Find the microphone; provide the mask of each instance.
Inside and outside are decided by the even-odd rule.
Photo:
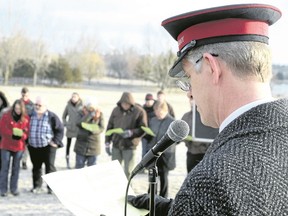
[[[140,171],[144,168],[146,167],[146,168],[150,166],[153,162],[161,156],[161,155],[168,147],[177,142],[179,142],[186,138],[189,132],[189,127],[187,123],[185,121],[181,120],[175,120],[170,124],[168,129],[166,133],[163,136],[156,144],[152,149],[150,149],[148,153],[146,153],[141,161],[134,169],[131,174],[130,180],[131,179]]]

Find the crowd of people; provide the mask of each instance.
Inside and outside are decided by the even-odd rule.
[[[27,170],[27,159],[29,155],[32,165],[32,193],[39,193],[42,189],[42,165],[45,164],[45,173],[56,172],[55,161],[57,148],[63,147],[62,141],[64,133],[64,128],[62,123],[55,113],[47,109],[47,105],[44,98],[40,97],[36,98],[34,104],[29,97],[29,91],[27,87],[23,87],[21,91],[21,98],[14,101],[12,106],[10,108],[8,101],[3,91],[0,93],[2,106],[0,124],[0,143],[1,155],[0,178],[0,193],[2,197],[7,197],[9,190],[13,196],[19,196],[18,183],[21,161],[22,159],[22,168]],[[48,193],[51,194],[52,190],[48,187]],[[10,173],[10,164],[12,164]]]
[[[67,169],[73,168],[77,169],[96,164],[98,156],[102,147],[112,160],[117,160],[122,164],[125,175],[129,177],[136,164],[136,148],[142,142],[142,157],[160,140],[167,130],[170,124],[175,118],[175,113],[172,106],[167,102],[165,93],[161,91],[157,92],[157,99],[150,92],[145,95],[143,104],[137,103],[131,92],[123,92],[121,97],[113,109],[107,122],[104,121],[104,115],[96,99],[91,98],[83,99],[77,92],[73,92],[64,108],[61,121],[57,114],[48,109],[47,102],[44,97],[36,97],[34,102],[30,98],[30,93],[28,87],[23,87],[21,91],[21,97],[15,101],[11,108],[4,92],[0,92],[1,117],[0,124],[0,147],[1,151],[0,190],[2,197],[6,197],[9,192],[15,196],[19,196],[18,183],[20,169],[28,169],[27,159],[30,158],[32,165],[32,193],[40,193],[44,191],[42,187],[42,166],[45,165],[45,174],[56,171],[55,162],[57,149],[65,146],[65,156]],[[175,156],[175,145],[172,145],[158,160],[157,165],[159,176],[159,195],[168,197],[168,171],[174,169],[176,165]],[[71,143],[75,143],[73,150],[76,164],[71,164]],[[47,193],[52,195],[52,191],[47,185]],[[152,131],[152,135],[146,132],[145,127]],[[185,141],[187,145],[193,141]],[[191,123],[190,119],[186,118],[187,122]],[[65,135],[66,143],[62,141]],[[102,141],[101,135],[105,137]],[[10,163],[12,163],[10,172]]]

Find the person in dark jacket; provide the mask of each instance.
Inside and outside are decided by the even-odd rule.
[[[2,168],[0,174],[0,186],[1,196],[3,197],[7,196],[8,188],[8,178],[10,166],[10,161],[12,157],[11,175],[10,180],[10,189],[11,193],[15,196],[19,195],[18,186],[19,173],[20,165],[20,161],[25,148],[26,142],[27,137],[28,139],[29,127],[29,117],[30,116],[26,115],[24,103],[20,100],[16,100],[10,110],[4,113],[0,121],[0,133],[2,137],[0,144],[0,150],[2,162]]]
[[[148,126],[150,121],[153,117],[155,117],[154,107],[155,101],[152,94],[151,93],[147,93],[145,97],[145,105],[144,103],[143,107],[146,112],[147,116],[147,120]],[[148,139],[149,139],[148,135],[144,135],[141,140],[142,146],[142,158],[143,158],[145,154],[149,151],[148,142],[147,138]]]
[[[4,111],[5,113],[5,110],[7,110],[9,106],[9,103],[7,98],[4,93],[5,92],[0,91],[0,118],[2,115]]]
[[[121,97],[116,106],[113,110],[108,121],[106,135],[105,139],[106,151],[108,155],[111,155],[110,149],[111,143],[113,143],[112,150],[112,160],[119,160],[120,164],[124,161],[124,171],[128,179],[135,164],[135,150],[139,143],[144,132],[141,128],[141,126],[147,127],[147,118],[145,110],[139,105],[135,103],[134,99],[131,93],[127,92],[124,92]],[[123,132],[118,133],[114,133],[110,135],[107,135],[111,129],[123,130]]]
[[[175,113],[173,108],[171,104],[167,102],[166,97],[166,94],[161,90],[157,92],[157,101],[164,102],[166,102],[166,103],[168,107],[169,114],[174,118],[175,118]]]
[[[164,136],[168,129],[170,125],[174,120],[174,119],[168,112],[168,105],[164,102],[156,101],[154,107],[155,117],[153,117],[149,123],[149,127],[153,132],[156,136],[150,136],[151,138],[148,143],[149,150],[150,149],[152,149],[157,142]],[[160,180],[160,186],[159,195],[163,197],[167,197],[168,195],[168,174],[169,170],[173,170],[176,166],[176,148],[175,144],[172,144],[166,151],[162,153],[160,157],[157,159],[157,163],[156,164],[158,169],[158,173]]]
[[[42,164],[45,163],[45,173],[47,174],[56,171],[55,162],[56,152],[57,148],[63,147],[62,141],[64,134],[64,128],[58,116],[54,113],[47,109],[47,101],[40,97],[37,97],[34,104],[35,108],[30,118],[30,125],[29,142],[28,149],[30,154],[30,158],[33,166],[32,170],[33,178],[33,187],[31,192],[36,193],[41,192],[42,180]],[[48,194],[52,194],[52,190],[48,186]]]
[[[34,109],[34,104],[30,99],[30,93],[28,88],[27,87],[23,87],[21,90],[21,100],[24,102],[27,115],[30,117],[31,116]],[[26,170],[28,168],[27,165],[27,159],[29,156],[29,152],[27,146],[28,145],[25,145],[25,149],[22,158],[22,169]],[[28,139],[27,140],[28,142]]]
[[[83,107],[83,103],[82,100],[77,92],[73,92],[75,93],[72,93],[71,99],[68,101],[62,116],[62,120],[63,124],[66,128],[66,135],[67,139],[66,150],[66,156],[65,154],[67,168],[70,169],[70,147],[72,142],[72,138],[76,138],[78,133],[79,127],[78,129],[77,123],[78,123],[81,116],[80,115],[82,111]]]
[[[27,115],[30,116],[31,116],[34,110],[34,103],[31,101],[30,96],[30,92],[28,88],[27,87],[23,87],[21,90],[21,100],[24,102]]]
[[[203,158],[210,144],[209,142],[205,142],[193,141],[183,140],[187,148],[186,159],[186,163],[187,173],[189,173]],[[185,113],[182,117],[182,121],[183,119],[188,124],[190,129],[189,134],[193,134],[192,133],[193,124],[192,126],[193,114],[193,102],[192,98],[189,99],[191,111]]]
[[[76,163],[75,168],[83,168],[87,160],[87,166],[91,166],[96,164],[97,157],[101,151],[101,139],[100,135],[104,130],[104,118],[103,114],[100,109],[95,102],[87,104],[83,108],[83,112],[81,117],[77,124],[79,128],[74,150],[76,154]]]
[[[167,19],[162,22],[164,26],[174,38],[178,39],[179,48],[178,59],[169,71],[169,75],[176,78],[179,87],[187,92],[187,96],[194,99],[203,124],[215,128],[219,128],[219,133],[211,144],[201,162],[188,174],[174,200],[157,197],[156,202],[156,216],[213,215],[255,215],[288,215],[288,204],[287,200],[288,182],[287,156],[288,148],[288,98],[276,99],[272,97],[270,82],[272,75],[272,69],[271,52],[268,46],[268,28],[281,17],[281,11],[277,8],[269,5],[259,4],[238,4],[190,12]],[[130,195],[129,199],[132,205],[143,208],[148,200],[147,194],[135,197]]]
[[[4,93],[5,92],[0,91],[0,120],[4,112],[8,110],[9,104],[9,103]],[[1,170],[1,153],[0,155],[0,172]],[[0,142],[1,140],[1,133],[0,135]]]

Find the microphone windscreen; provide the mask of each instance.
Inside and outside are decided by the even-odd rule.
[[[189,132],[189,126],[185,121],[181,120],[174,120],[170,125],[168,129],[167,134],[170,138],[172,140],[175,142],[179,142],[186,138],[188,136]]]

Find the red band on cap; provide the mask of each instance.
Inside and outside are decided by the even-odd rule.
[[[239,35],[257,35],[268,36],[268,25],[266,22],[260,21],[241,19],[230,18],[228,19],[219,20],[202,23],[189,27],[179,34],[177,38],[179,49],[180,50],[188,43],[193,40],[198,40],[207,38],[211,38],[220,36]]]

